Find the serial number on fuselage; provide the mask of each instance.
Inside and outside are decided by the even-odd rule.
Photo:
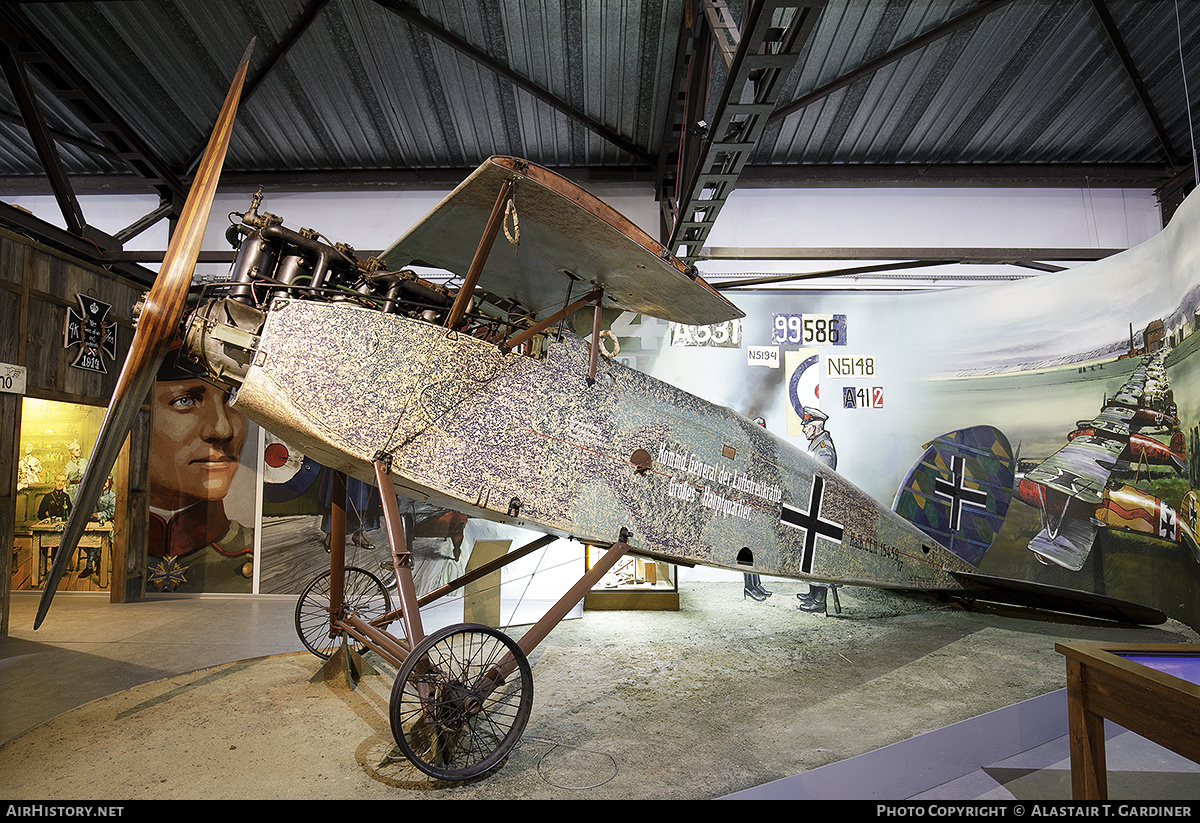
[[[855,537],[849,537],[846,542],[851,547],[895,563],[898,570],[901,566],[901,554],[899,550],[893,547],[882,544],[871,543]]]

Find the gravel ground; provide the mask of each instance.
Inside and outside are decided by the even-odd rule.
[[[86,704],[28,732],[0,748],[0,782],[8,799],[660,799],[713,798],[853,756],[1065,686],[1064,659],[1053,648],[1055,641],[1198,642],[1196,633],[1177,623],[1141,629],[1070,617],[1048,618],[1000,608],[965,611],[924,598],[852,587],[841,589],[842,615],[818,616],[797,611],[794,581],[767,581],[777,592],[763,604],[741,598],[740,584],[694,583],[683,592],[680,612],[591,612],[557,627],[533,655],[534,707],[524,738],[500,770],[461,785],[437,782],[394,755],[387,709],[395,671],[370,654],[375,669],[350,690],[339,677],[322,677],[318,659],[306,654],[259,658],[160,680]]]

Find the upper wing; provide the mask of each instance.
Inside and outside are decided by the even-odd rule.
[[[518,301],[527,312],[561,309],[569,292],[576,300],[596,286],[604,288],[604,305],[689,325],[705,325],[743,317],[743,313],[652,238],[611,207],[568,180],[544,168],[510,157],[491,157],[382,255],[383,264],[393,270],[409,265],[427,265],[460,274],[467,272],[504,180],[515,180],[514,215],[506,219],[509,241],[496,240],[478,284],[489,292]]]
[[[1090,422],[1090,427],[1118,438],[1130,435],[1132,424],[1137,414],[1137,406],[1130,407],[1108,404],[1101,411],[1099,415]]]
[[[1095,507],[1103,502],[1106,485],[1112,470],[1127,444],[1123,441],[1101,436],[1083,435],[1076,438],[1027,474],[1021,482],[1020,498],[1040,508],[1043,528],[1029,544],[1030,550],[1050,561],[1074,570],[1081,568],[1089,553],[1096,534]]]
[[[1025,475],[1025,480],[1056,490],[1069,497],[1091,504],[1102,503],[1104,489],[1113,468],[1126,446],[1126,442],[1103,437],[1081,436],[1076,438]]]

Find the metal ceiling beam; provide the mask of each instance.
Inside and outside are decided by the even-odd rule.
[[[108,147],[94,141],[57,129],[47,128],[48,135],[55,143],[72,145],[90,154],[104,156],[114,159],[120,159]],[[0,121],[11,123],[20,126],[25,126],[23,118],[19,115],[8,112],[0,111]]]
[[[938,164],[927,165],[843,164],[794,164],[786,165],[746,165],[738,179],[738,188],[967,187],[1121,188],[1158,189],[1176,180],[1181,170],[1161,164]],[[260,185],[276,191],[451,190],[475,169],[464,167],[423,169],[410,168],[227,172],[222,175],[222,192],[254,192]],[[556,171],[581,184],[611,183],[655,186],[654,171],[621,167],[556,167]],[[84,175],[71,178],[77,195],[145,193],[141,179],[131,175]],[[0,191],[13,195],[40,195],[53,193],[44,175],[0,176]],[[1190,167],[1186,174],[1186,183],[1191,181]]]
[[[711,275],[707,275],[709,283],[718,290],[741,288],[751,288],[832,277],[876,274],[910,269],[934,267],[957,262],[953,260],[924,260],[920,261],[906,261],[866,266],[861,266],[815,272],[776,274],[745,278],[716,281]]]
[[[186,197],[187,188],[161,159],[157,157],[140,135],[125,122],[107,102],[56,48],[55,44],[31,22],[17,4],[0,4],[0,27],[7,27],[22,43],[20,54],[30,72],[36,75],[62,102],[70,107],[96,137],[121,158],[142,179],[162,197]]]
[[[300,13],[288,30],[280,39],[275,47],[258,68],[246,81],[241,98],[243,108],[280,61],[284,58],[304,33],[309,29],[329,0],[311,0]],[[206,137],[192,150],[185,166],[189,175],[193,172],[203,153],[207,141]]]
[[[692,60],[692,54],[698,51],[708,51],[703,38],[709,35],[707,27],[697,30],[693,0],[684,0],[684,14],[679,25],[672,84],[668,99],[668,108],[661,131],[660,148],[655,180],[655,196],[660,208],[660,239],[664,242],[668,239],[675,222],[675,192],[684,162],[684,155],[697,141],[687,139],[685,124],[697,119],[689,115],[693,87],[707,88],[708,61]],[[692,69],[705,72],[704,78],[694,78]]]
[[[713,44],[725,65],[727,76],[711,123],[700,128],[703,145],[694,166],[684,166],[678,179],[683,185],[676,194],[673,225],[666,246],[684,262],[692,263],[746,164],[776,105],[784,85],[818,19],[825,0],[762,0],[746,5],[740,27],[735,27],[722,0],[706,0],[703,6]],[[693,51],[691,62],[707,59],[706,52]]]
[[[934,28],[846,73],[791,102],[780,106],[770,115],[769,122],[774,123],[859,80],[872,75],[881,68],[925,47],[966,26],[972,25],[988,15],[1016,1],[1012,0],[989,0],[976,7]]]
[[[177,216],[177,203],[173,201],[161,201],[158,207],[119,231],[114,236],[123,244],[150,228],[161,220]]]
[[[79,259],[106,268],[114,274],[126,278],[141,287],[149,287],[155,279],[155,273],[130,261],[110,261],[100,254],[94,242],[79,237],[59,227],[42,220],[24,210],[0,201],[0,227],[7,228],[32,238],[47,246],[58,249]]]
[[[1115,52],[1126,76],[1129,80],[1142,107],[1151,122],[1155,133],[1168,161],[1177,164],[1182,162],[1175,151],[1169,136],[1123,38],[1115,22],[1105,4],[1102,0],[1091,0],[1091,5],[1107,37],[1109,44]]]
[[[1044,248],[1024,247],[1016,248],[982,247],[976,248],[910,247],[706,247],[700,250],[696,259],[706,261],[719,261],[880,260],[930,261],[939,263],[1014,264],[1035,261],[1056,261],[1083,262],[1099,260],[1125,250],[1116,248]]]
[[[928,187],[932,186],[963,187],[1037,187],[1154,188],[1162,185],[1178,172],[1174,167],[1164,164],[1036,164],[967,163],[955,164],[800,164],[747,166],[739,182],[740,188],[765,187],[810,188],[871,186],[876,187]]]
[[[252,77],[247,80],[242,93],[242,106],[249,99],[278,63],[308,29],[324,7],[328,4],[328,0],[312,0],[302,11]],[[116,238],[123,241],[131,239],[163,219],[174,220],[178,217],[184,200],[176,196],[171,198],[161,198],[159,206],[117,233]],[[206,143],[201,141],[190,153],[185,166],[188,175],[193,173],[202,156]]]
[[[491,55],[426,17],[417,10],[398,0],[374,0],[378,5],[440,41],[563,114],[577,121],[596,134],[627,153],[643,164],[653,167],[657,161],[648,151],[601,122],[593,118],[512,69]]]
[[[17,102],[24,123],[69,231],[82,237],[86,223],[83,213],[61,161],[58,151],[45,125],[35,96],[30,87],[23,62],[13,49],[18,45],[15,36],[10,42],[8,32],[3,38],[6,42],[0,42],[0,64],[8,84]]]

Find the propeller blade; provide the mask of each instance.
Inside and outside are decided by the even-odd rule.
[[[250,42],[237,70],[202,157],[175,231],[172,235],[161,268],[139,314],[135,334],[100,429],[42,593],[34,625],[36,630],[45,618],[69,558],[77,546],[114,463],[183,318],[188,291],[225,156],[254,41]]]

